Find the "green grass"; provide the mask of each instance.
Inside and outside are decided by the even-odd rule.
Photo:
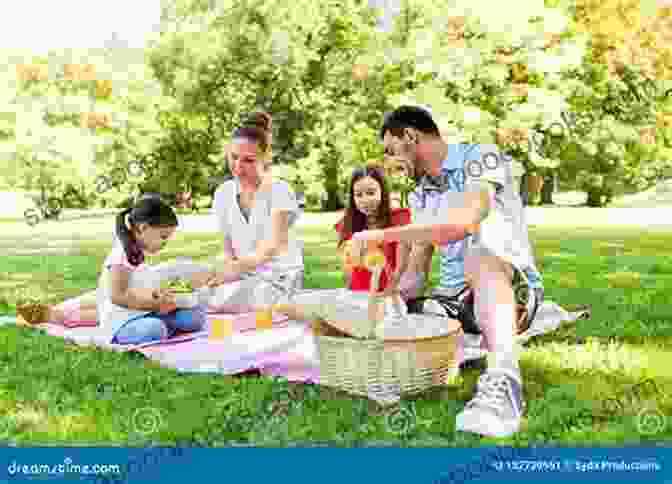
[[[672,434],[672,367],[668,366],[672,352],[672,234],[620,229],[530,229],[545,280],[547,297],[570,309],[587,303],[593,307],[592,319],[561,327],[558,331],[530,341],[521,361],[528,407],[522,430],[512,438],[495,440],[455,432],[454,419],[471,395],[479,370],[464,370],[464,383],[458,387],[433,390],[404,401],[398,408],[384,410],[365,400],[314,385],[304,385],[266,378],[180,374],[137,356],[74,346],[35,330],[6,326],[0,328],[0,438],[22,445],[54,444],[67,446],[88,444],[137,446],[149,444],[225,445],[234,441],[266,446],[325,443],[342,446],[391,444],[409,446],[541,445],[604,446],[668,440]],[[98,269],[111,244],[106,240],[79,240],[79,254],[67,256],[3,256],[0,260],[0,294],[6,295],[5,312],[11,312],[16,290],[40,291],[56,302],[95,287]],[[330,229],[307,228],[301,231],[306,244],[307,287],[339,287],[341,275]],[[157,262],[184,255],[200,258],[216,253],[220,245],[217,235],[181,235],[157,258]],[[656,431],[655,420],[637,420],[642,408],[658,412],[665,427]],[[26,244],[27,236],[1,234],[0,245]],[[649,377],[658,389],[635,392],[632,386]],[[437,265],[431,277],[436,283]],[[650,426],[638,428],[639,421]]]

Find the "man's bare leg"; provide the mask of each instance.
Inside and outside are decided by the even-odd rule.
[[[476,319],[491,351],[486,372],[480,377],[476,394],[457,418],[456,429],[489,436],[500,437],[510,436],[519,430],[523,404],[522,395],[522,382],[519,365],[517,348],[514,339],[515,316],[516,312],[514,292],[512,286],[513,271],[510,265],[491,254],[482,251],[465,256],[465,272],[474,292]]]

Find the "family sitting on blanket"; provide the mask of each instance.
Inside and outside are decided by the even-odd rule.
[[[342,242],[349,239],[353,255],[359,260],[370,243],[383,243],[388,265],[385,292],[398,290],[409,244],[436,245],[441,258],[439,287],[429,302],[449,301],[455,312],[448,315],[461,321],[467,330],[468,322],[480,332],[490,352],[487,369],[479,379],[475,396],[457,417],[456,429],[492,436],[508,436],[518,431],[523,407],[522,381],[515,337],[530,328],[543,298],[543,282],[536,266],[520,199],[507,163],[485,169],[476,178],[465,168],[471,162],[481,163],[481,150],[496,151],[496,146],[447,144],[442,138],[430,113],[423,108],[403,106],[386,116],[380,134],[385,149],[386,163],[399,163],[417,184],[412,199],[410,225],[405,211],[392,211],[382,175],[372,168],[354,174],[351,186],[350,207],[342,223],[337,226]],[[287,186],[266,176],[268,140],[267,132],[257,127],[245,127],[235,132],[228,157],[235,178],[220,188],[215,197],[215,206],[226,241],[225,258],[219,272],[202,274],[200,284],[217,286],[216,291],[225,290],[233,274],[257,268],[282,254],[290,254],[288,228],[295,220],[298,210],[295,198]],[[200,314],[175,312],[170,294],[149,290],[136,298],[127,292],[122,296],[128,270],[143,262],[137,247],[155,252],[173,232],[176,222],[171,210],[157,202],[142,202],[128,213],[128,244],[122,241],[123,250],[115,252],[107,259],[115,302],[139,308],[145,313],[137,318],[154,318],[162,323],[142,323],[162,328],[163,334],[178,329],[196,329],[202,321]],[[116,318],[110,327],[114,337],[128,342],[130,331],[122,331],[132,318]],[[368,287],[371,275],[352,269],[348,281],[351,289]],[[410,298],[407,304],[424,306],[425,301]],[[298,251],[288,257],[289,264],[297,262]],[[122,238],[126,232],[122,225],[119,231]]]

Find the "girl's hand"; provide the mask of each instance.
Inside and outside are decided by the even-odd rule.
[[[378,249],[379,243],[384,240],[383,230],[367,230],[365,231],[355,233],[352,238],[352,258],[356,265],[361,265],[366,254],[367,250],[374,250]]]
[[[174,290],[170,289],[162,289],[157,292],[159,303],[159,313],[164,314],[172,312],[177,309]]]
[[[397,296],[401,294],[400,287],[401,274],[396,272],[392,273],[388,273],[388,284],[382,295],[384,297]]]

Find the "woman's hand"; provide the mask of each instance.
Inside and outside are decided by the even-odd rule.
[[[206,287],[211,288],[217,287],[227,283],[231,281],[231,276],[226,273],[222,272],[212,272],[209,276],[205,284]]]
[[[249,270],[243,260],[237,259],[229,259],[219,264],[218,267],[219,271],[217,272],[218,276],[218,281],[222,281],[222,278],[227,278],[229,281],[242,273]]]
[[[191,281],[194,288],[210,287],[208,282],[215,276],[215,272],[211,271],[209,272],[200,272],[195,274],[191,277]]]

